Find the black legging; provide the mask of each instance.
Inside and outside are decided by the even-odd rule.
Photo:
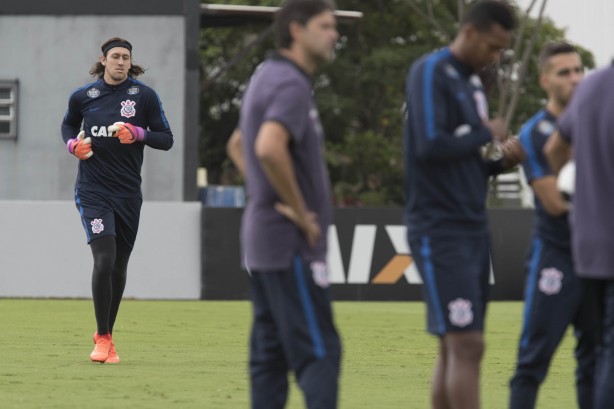
[[[114,236],[105,236],[91,241],[90,245],[92,252],[94,263],[92,278],[92,289],[95,313],[97,324],[97,330],[98,334],[103,334],[112,333],[115,322],[125,287],[127,266],[131,252],[130,248],[121,247],[116,244],[116,240]]]

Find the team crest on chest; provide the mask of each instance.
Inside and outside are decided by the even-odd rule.
[[[458,298],[448,303],[449,315],[449,319],[451,324],[458,327],[465,327],[473,322],[474,315],[472,309],[472,302],[466,299]]]
[[[92,227],[92,232],[95,234],[101,233],[104,229],[104,226],[102,222],[102,219],[95,219],[90,223]]]
[[[538,285],[540,291],[547,295],[552,295],[557,294],[561,291],[562,285],[563,273],[556,268],[550,267],[552,268],[546,268],[541,271],[540,279]]]
[[[553,123],[547,120],[543,120],[539,122],[538,127],[539,132],[547,136],[553,133],[555,129],[555,127]]]
[[[120,112],[121,116],[128,118],[135,116],[136,112],[135,106],[136,102],[129,100],[128,100],[120,102],[122,107]]]
[[[100,91],[96,88],[92,88],[88,90],[87,95],[87,96],[91,98],[95,98],[99,96],[100,95]]]
[[[488,121],[488,102],[486,96],[482,90],[478,89],[479,90],[475,90],[473,95],[476,106],[477,111],[479,116],[482,121]]]

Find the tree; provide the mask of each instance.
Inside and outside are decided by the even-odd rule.
[[[238,122],[240,102],[248,80],[256,66],[263,60],[266,50],[273,48],[272,38],[265,35],[261,40],[257,37],[267,29],[267,25],[255,24],[250,26],[205,28],[201,30],[201,98],[200,111],[201,125],[199,139],[199,151],[200,165],[207,168],[209,181],[213,184],[236,184],[241,182],[226,155],[225,147],[228,139]],[[208,1],[208,3],[218,3],[246,5],[278,6],[278,1],[234,0],[232,1]],[[261,41],[254,47],[249,47],[251,42]]]
[[[403,204],[403,114],[406,74],[411,63],[421,55],[448,44],[455,33],[467,2],[459,0],[337,0],[338,9],[363,11],[365,18],[358,24],[339,24],[340,37],[336,60],[323,68],[314,81],[315,93],[327,139],[327,156],[336,205],[395,206]],[[253,47],[242,60],[214,82],[207,81],[267,28],[261,25],[249,27],[204,29],[202,36],[202,57],[203,77],[202,100],[201,163],[208,168],[212,183],[240,183],[225,155],[225,143],[237,122],[241,96],[253,69],[263,60],[266,50],[274,47],[270,38]],[[489,98],[492,114],[497,113],[503,101],[514,107],[509,117],[510,127],[513,131],[543,105],[543,94],[538,85],[537,52],[546,41],[564,38],[564,32],[547,19],[534,19],[518,9],[519,19],[525,27],[515,41],[515,54],[508,54],[496,71],[486,72],[483,78],[490,89]],[[527,54],[523,80],[518,74],[521,69],[515,56],[520,56],[532,40],[534,45]],[[276,1],[237,1],[236,4],[279,5]],[[587,50],[580,50],[586,66],[594,66],[592,56]],[[509,104],[514,94],[517,102]]]

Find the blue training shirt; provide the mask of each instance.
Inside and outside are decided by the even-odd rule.
[[[141,195],[141,170],[145,144],[155,149],[168,150],[173,146],[173,135],[163,111],[161,102],[155,91],[143,83],[130,77],[119,85],[109,85],[102,78],[73,92],[69,99],[68,108],[61,126],[62,137],[65,143],[78,135],[82,125],[86,137],[91,137],[93,156],[86,160],[80,160],[75,188],[103,193],[117,197],[132,197]],[[108,126],[120,121],[141,127],[146,130],[145,141],[122,145],[117,137],[110,137]]]
[[[405,127],[406,191],[407,195],[406,218],[409,239],[427,235],[463,236],[485,234],[487,230],[486,200],[488,177],[501,171],[501,161],[487,161],[482,158],[481,147],[492,140],[491,132],[482,124],[489,117],[486,99],[480,79],[473,72],[472,68],[455,58],[448,47],[431,54],[424,56],[413,64],[407,77],[406,88],[407,117]]]
[[[523,125],[520,132],[520,141],[527,157],[522,164],[528,184],[539,178],[553,175],[543,152],[544,146],[548,138],[556,130],[556,117],[543,108]],[[534,234],[546,242],[564,248],[570,248],[570,233],[567,213],[559,216],[555,216],[548,214],[535,194],[535,212],[536,216],[534,228]]]

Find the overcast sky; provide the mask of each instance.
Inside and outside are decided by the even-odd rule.
[[[614,56],[614,0],[549,0],[544,13],[552,19],[557,27],[566,28],[566,38],[591,51],[595,57],[597,68],[609,64]],[[515,0],[518,5],[525,9],[530,5],[531,0]],[[537,0],[533,12],[538,13],[542,0]]]

